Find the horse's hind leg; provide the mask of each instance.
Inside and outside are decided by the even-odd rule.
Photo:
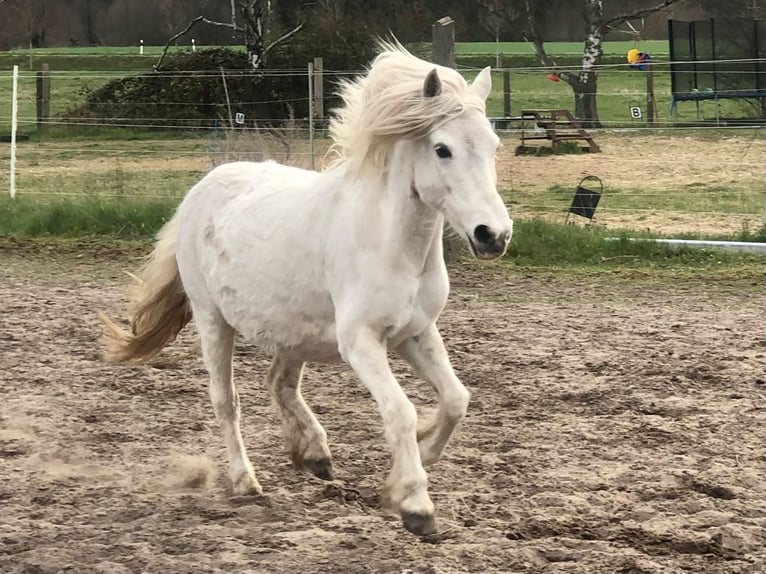
[[[303,399],[300,392],[303,363],[299,361],[293,361],[278,355],[274,359],[267,375],[267,383],[274,401],[281,414],[285,439],[295,465],[299,468],[306,468],[318,477],[325,480],[333,480],[333,472],[330,452],[327,444],[326,433]]]
[[[239,397],[232,376],[232,362],[235,331],[218,313],[202,312],[195,307],[194,312],[196,324],[200,335],[203,358],[210,376],[210,395],[214,410],[221,427],[229,458],[229,473],[233,493],[239,495],[262,494],[262,489],[255,476],[252,465],[247,455],[240,429],[240,410]]]

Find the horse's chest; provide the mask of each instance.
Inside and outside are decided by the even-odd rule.
[[[447,278],[439,275],[426,278],[418,284],[416,289],[402,296],[398,302],[391,306],[391,316],[392,320],[387,331],[387,336],[390,346],[397,346],[405,340],[422,332],[431,324],[435,322],[446,304],[449,288]]]

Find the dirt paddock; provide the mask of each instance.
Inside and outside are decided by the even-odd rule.
[[[292,468],[284,451],[278,422],[262,382],[269,359],[240,344],[235,363],[244,414],[244,434],[266,497],[229,497],[226,492],[223,444],[207,396],[205,372],[198,357],[185,355],[194,336],[190,330],[167,354],[178,359],[162,367],[107,367],[99,358],[96,310],[119,311],[126,279],[121,270],[134,268],[135,252],[36,250],[9,244],[0,247],[0,566],[0,572],[302,572],[401,571],[612,572],[761,572],[763,567],[764,475],[763,289],[749,281],[672,281],[529,273],[470,263],[452,270],[453,295],[440,323],[456,369],[473,394],[469,414],[443,460],[430,469],[430,487],[437,510],[440,533],[422,541],[405,532],[397,519],[381,511],[378,490],[390,463],[374,403],[346,367],[309,365],[305,377],[305,397],[327,429],[339,480],[328,484]],[[395,362],[403,387],[421,409],[433,401],[429,390]]]

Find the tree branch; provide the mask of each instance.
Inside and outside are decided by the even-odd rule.
[[[274,48],[281,43],[287,40],[300,31],[303,27],[305,23],[301,23],[290,31],[284,34],[278,38],[271,42],[264,48],[263,55],[265,56],[270,50]]]
[[[647,15],[664,10],[682,0],[665,0],[661,3],[653,7],[641,9],[629,14],[618,15],[604,22],[601,29],[607,30],[624,23],[629,20],[641,18]]]
[[[197,23],[202,22],[211,25],[233,29],[236,33],[245,31],[231,23],[225,23],[209,20],[203,16],[199,16],[191,21],[189,25],[182,31],[171,37],[166,44],[160,57],[154,68],[155,71],[159,71],[162,62],[165,57],[170,46],[173,42],[182,36],[190,32],[191,30]]]
[[[577,76],[569,72],[563,71],[557,71],[558,65],[547,53],[545,49],[543,40],[538,28],[533,6],[533,0],[525,0],[525,6],[527,13],[528,33],[524,36],[527,41],[532,41],[535,52],[542,64],[553,69],[556,74],[563,80],[571,85],[577,81]]]

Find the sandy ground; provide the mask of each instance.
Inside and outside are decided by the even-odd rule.
[[[266,497],[231,497],[226,494],[224,450],[207,396],[205,371],[198,357],[184,355],[194,337],[192,329],[167,353],[180,358],[168,368],[107,366],[99,359],[97,309],[117,312],[123,301],[124,269],[135,266],[136,251],[36,249],[4,242],[0,252],[0,572],[293,572],[401,571],[625,572],[761,572],[763,567],[764,475],[764,365],[762,288],[746,280],[709,282],[538,275],[471,263],[453,268],[453,295],[440,323],[457,372],[473,393],[469,414],[443,460],[430,469],[430,488],[437,507],[439,534],[422,540],[411,535],[381,509],[378,491],[390,461],[374,403],[347,368],[311,365],[305,376],[305,395],[327,430],[339,480],[329,484],[292,468],[281,442],[278,421],[262,382],[269,359],[240,344],[235,362],[244,413],[244,433]],[[401,382],[420,409],[432,402],[431,392],[401,364],[394,363]]]

